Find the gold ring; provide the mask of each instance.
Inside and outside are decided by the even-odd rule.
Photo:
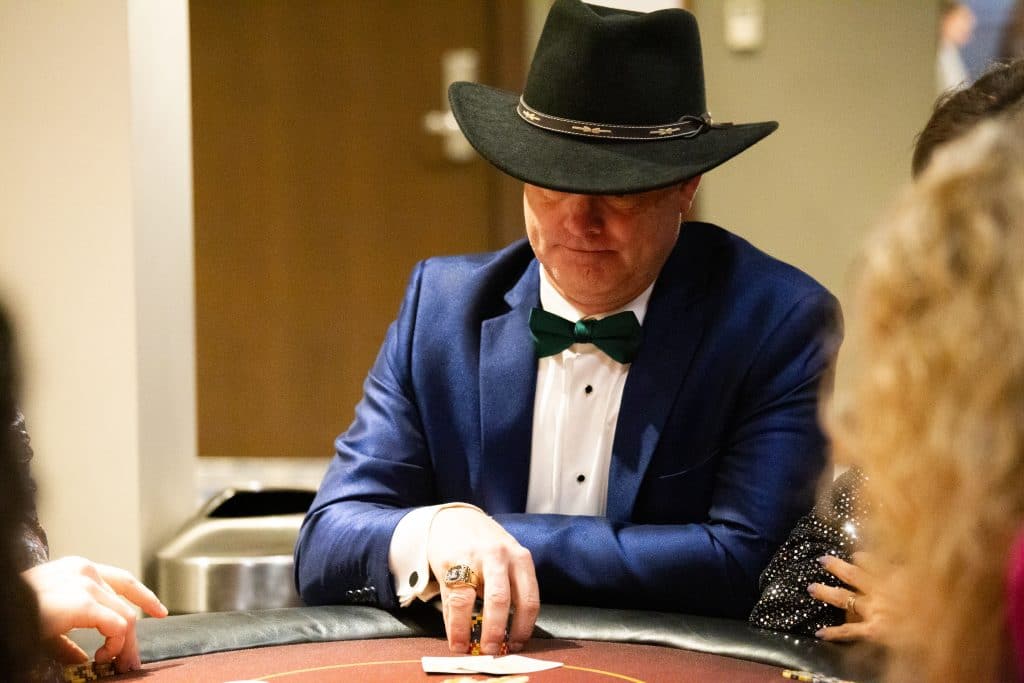
[[[455,588],[467,586],[477,589],[479,584],[476,572],[468,564],[457,564],[450,567],[446,572],[444,578],[444,583],[447,588]]]
[[[856,609],[856,605],[857,597],[859,597],[854,594],[852,594],[847,597],[846,601],[845,606],[846,611],[855,614],[859,614]]]

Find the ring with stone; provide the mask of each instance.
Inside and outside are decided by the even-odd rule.
[[[476,572],[467,564],[461,563],[449,567],[445,574],[444,581],[445,586],[449,588],[457,588],[467,586],[477,589],[479,584]]]

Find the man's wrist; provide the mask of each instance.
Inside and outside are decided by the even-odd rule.
[[[400,520],[394,531],[389,550],[389,569],[392,575],[396,595],[400,605],[405,608],[417,598],[423,601],[428,601],[439,595],[440,589],[437,580],[432,574],[427,556],[430,528],[438,512],[451,508],[469,508],[484,513],[479,507],[467,503],[455,502],[413,509]]]

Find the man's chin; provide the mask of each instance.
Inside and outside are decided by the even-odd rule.
[[[578,309],[586,315],[590,315],[606,312],[618,306],[615,288],[609,286],[607,280],[595,279],[567,283],[568,286],[560,288],[562,295]]]

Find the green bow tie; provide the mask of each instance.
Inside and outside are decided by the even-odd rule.
[[[631,311],[622,312],[599,320],[591,319],[581,319],[575,323],[538,308],[533,308],[530,314],[529,323],[537,357],[541,358],[559,353],[575,343],[592,343],[613,359],[621,363],[630,363],[638,350],[642,336],[641,326],[635,314]]]

